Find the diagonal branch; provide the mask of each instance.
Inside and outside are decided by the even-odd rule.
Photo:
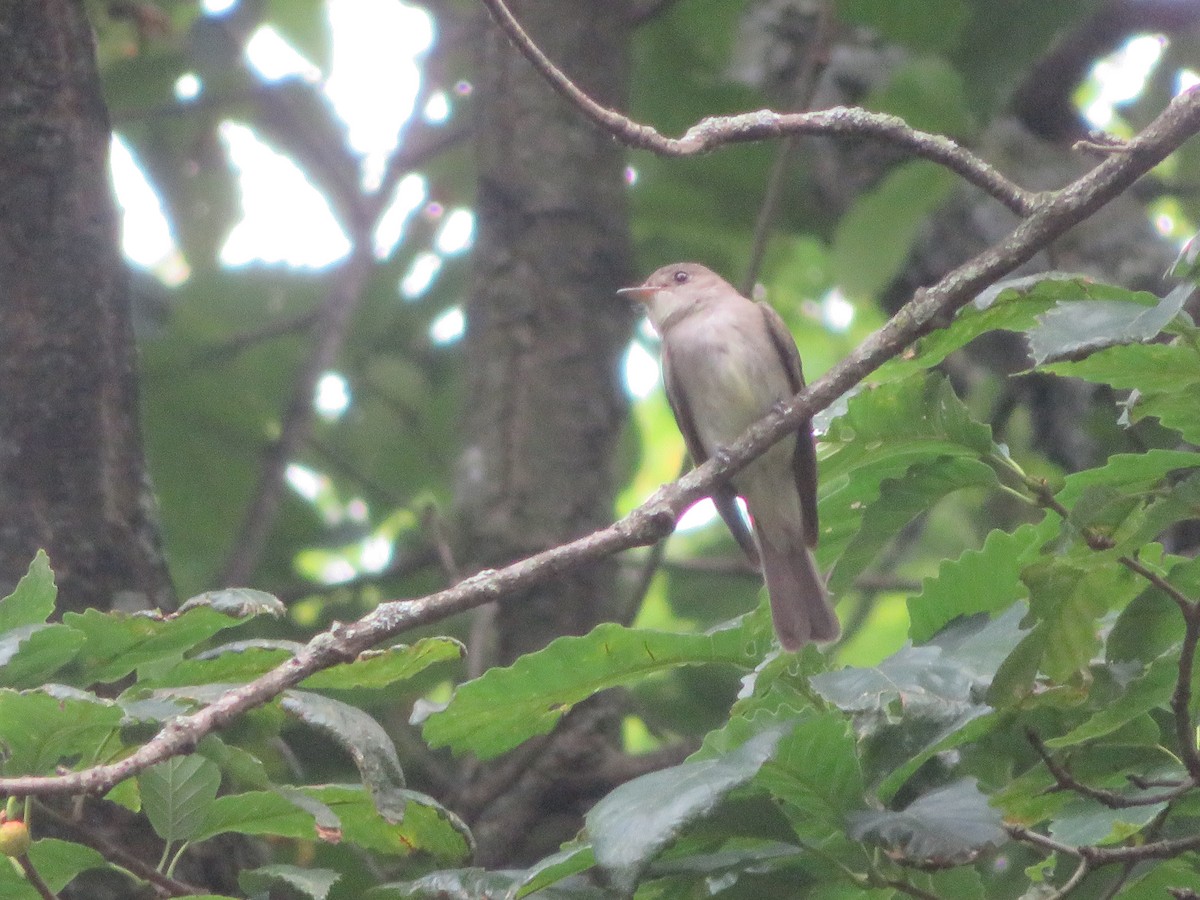
[[[842,107],[803,113],[781,114],[766,110],[731,116],[708,117],[695,125],[680,139],[666,138],[651,126],[639,124],[614,110],[597,103],[571,81],[534,43],[501,0],[481,0],[502,30],[551,87],[582,112],[584,116],[631,147],[649,150],[662,156],[679,157],[697,155],[725,145],[803,134],[866,137],[892,143],[922,158],[939,163],[1001,202],[1018,215],[1028,216],[1041,206],[1040,194],[1023,189],[1000,174],[997,170],[947,137],[914,130],[898,117]]]
[[[352,659],[378,642],[408,630],[525,590],[576,567],[595,562],[632,547],[650,545],[672,531],[677,517],[685,508],[760,455],[813,414],[827,406],[966,304],[984,287],[1007,274],[1052,241],[1124,191],[1200,129],[1200,91],[1189,91],[1179,96],[1142,133],[1065,189],[1043,196],[1033,213],[1004,240],[956,269],[916,297],[827,374],[753,426],[721,456],[713,458],[678,481],[659,489],[648,501],[616,523],[578,539],[534,555],[497,570],[485,570],[449,588],[416,600],[386,602],[358,621],[318,634],[292,659],[198,711],[169,722],[153,739],[119,762],[62,775],[0,778],[0,792],[12,795],[101,793],[155,763],[192,749],[204,735],[224,727],[245,711],[266,703],[315,672],[339,662]]]

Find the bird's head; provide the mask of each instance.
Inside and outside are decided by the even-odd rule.
[[[633,298],[644,306],[653,326],[661,334],[664,326],[704,304],[706,300],[730,294],[736,296],[736,292],[726,281],[703,265],[685,262],[665,266],[655,271],[641,285],[619,289],[616,293]]]

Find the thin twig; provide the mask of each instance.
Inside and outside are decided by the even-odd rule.
[[[1029,742],[1055,780],[1059,789],[1069,791],[1092,799],[1111,809],[1122,809],[1149,806],[1172,801],[1196,786],[1194,781],[1186,781],[1162,793],[1137,797],[1133,797],[1113,791],[1092,787],[1079,781],[1063,766],[1055,760],[1042,740],[1034,729],[1026,728],[1026,737]]]
[[[1066,896],[1082,883],[1083,879],[1088,875],[1091,870],[1090,862],[1086,859],[1081,859],[1075,870],[1065,883],[1056,891],[1047,898],[1047,900],[1060,900]]]
[[[315,672],[346,660],[399,633],[501,598],[514,596],[565,572],[600,560],[632,547],[650,545],[672,531],[681,511],[709,492],[718,480],[727,479],[820,410],[828,406],[875,370],[972,300],[982,288],[1012,271],[1042,248],[1120,194],[1200,129],[1200,92],[1188,91],[1175,98],[1163,113],[1131,141],[1127,150],[1110,156],[1068,187],[1045,196],[1043,203],[1004,240],[952,271],[932,287],[923,290],[847,357],[786,404],[778,406],[727,448],[728,452],[701,465],[680,480],[664,487],[624,518],[593,533],[495,570],[484,570],[454,586],[416,600],[384,603],[354,623],[336,626],[314,637],[295,657],[192,714],[169,721],[157,735],[123,760],[62,775],[0,778],[0,792],[16,796],[102,792],[158,762],[190,750],[206,734],[225,727],[247,710],[263,705]]]
[[[747,270],[741,286],[744,296],[751,296],[778,212],[791,162],[799,143],[798,135],[790,135],[780,143],[767,181],[763,200],[756,218]],[[820,0],[815,17],[815,26],[807,45],[801,71],[797,79],[795,106],[797,111],[807,110],[812,104],[821,72],[827,63],[833,17],[830,0]]]
[[[15,859],[26,879],[44,900],[59,900],[58,896],[43,879],[30,859],[27,854],[23,854]]]
[[[311,433],[315,412],[313,397],[320,376],[332,366],[341,347],[352,312],[356,309],[367,284],[373,265],[369,235],[360,235],[355,239],[352,254],[333,275],[333,283],[322,304],[314,325],[314,343],[293,381],[291,398],[282,419],[279,436],[267,449],[261,462],[255,490],[218,581],[220,585],[235,586],[247,583],[254,572],[272,528],[286,488],[284,474],[287,466]]]
[[[140,858],[106,839],[94,828],[85,827],[46,803],[36,803],[37,815],[54,823],[57,827],[70,834],[72,841],[91,847],[107,859],[147,882],[165,891],[171,896],[205,895],[208,891],[163,874]]]
[[[1195,725],[1191,713],[1192,682],[1197,646],[1200,642],[1200,604],[1190,598],[1164,577],[1131,556],[1123,555],[1117,558],[1123,566],[1143,578],[1174,601],[1178,607],[1184,620],[1185,630],[1180,650],[1180,663],[1174,690],[1170,701],[1181,758],[1190,777],[1189,781],[1178,793],[1200,783],[1200,750],[1197,746]],[[1028,479],[1027,484],[1035,494],[1040,504],[1052,510],[1065,520],[1069,517],[1069,511],[1054,496],[1045,481]],[[1112,549],[1108,539],[1084,529],[1083,536],[1089,547],[1097,551]],[[1160,796],[1173,800],[1174,791]]]
[[[868,112],[857,108],[837,107],[820,111],[782,115],[769,110],[706,118],[689,129],[681,139],[665,138],[651,126],[638,124],[627,117],[592,100],[547,58],[521,27],[501,0],[481,0],[502,30],[547,82],[590,120],[631,147],[649,150],[663,156],[678,157],[697,155],[731,143],[750,142],[796,134],[866,137],[889,142],[945,167],[1000,201],[1018,215],[1027,216],[1042,207],[1041,196],[1015,185],[988,164],[948,138],[912,129],[898,117]]]

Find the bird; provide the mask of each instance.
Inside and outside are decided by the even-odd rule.
[[[769,305],[746,298],[719,275],[699,263],[683,262],[660,267],[641,284],[617,292],[640,302],[660,340],[661,365],[667,398],[694,465],[699,465],[731,445],[746,429],[804,388],[801,360],[795,341],[779,314]],[[812,552],[818,540],[816,452],[810,419],[711,492],[714,505],[748,558],[763,570],[775,632],[783,649],[794,652],[810,642],[829,642],[840,636],[840,626]],[[735,500],[739,495],[745,500],[753,529],[752,538]]]

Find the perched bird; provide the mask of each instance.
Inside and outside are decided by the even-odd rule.
[[[712,271],[697,263],[678,263],[657,269],[643,284],[618,291],[644,304],[651,323],[661,338],[661,361],[667,396],[693,462],[697,466],[734,441],[777,404],[794,396],[804,385],[799,352],[784,322],[770,306],[749,300]],[[784,649],[797,650],[809,641],[831,641],[839,635],[839,625],[810,549],[817,544],[816,462],[811,423],[806,421],[793,437],[789,435],[712,492],[715,505],[741,547],[754,562],[762,565],[776,633]],[[753,541],[736,504],[737,494],[745,499],[753,526]]]

